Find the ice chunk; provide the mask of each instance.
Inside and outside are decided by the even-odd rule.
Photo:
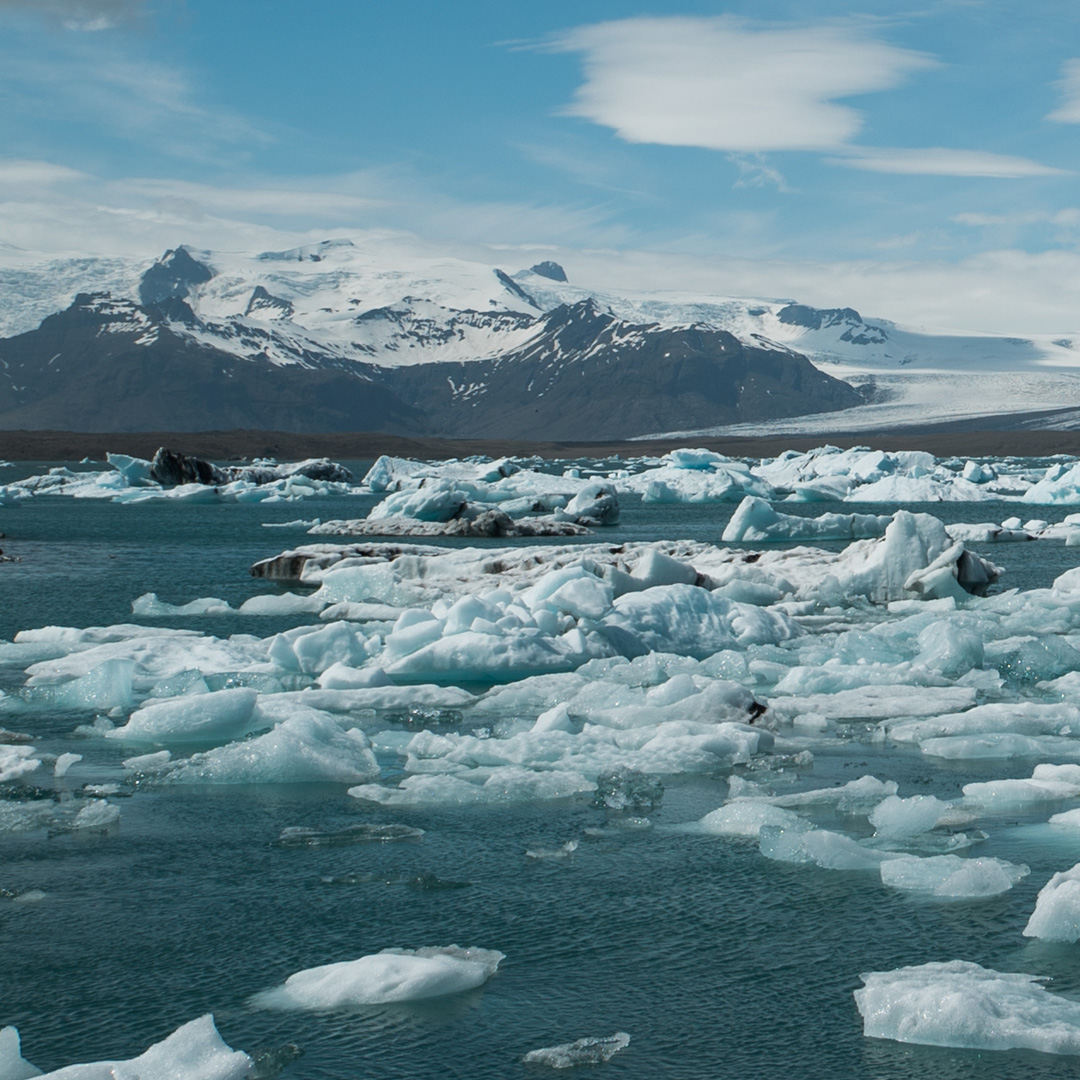
[[[304,970],[291,975],[283,985],[255,994],[250,1003],[260,1008],[287,1010],[322,1010],[420,1000],[464,992],[480,986],[492,976],[505,956],[502,952],[478,948],[463,948],[453,945],[412,950],[389,949],[351,961],[338,962]]]
[[[120,814],[120,808],[107,802],[103,799],[93,799],[81,808],[71,824],[71,828],[78,830],[103,829],[107,828],[119,820]]]
[[[1026,926],[1022,932],[1024,936],[1038,938],[1043,940],[1073,943],[1080,939],[1080,863],[1065,871],[1055,873],[1038,894],[1035,908]]]
[[[42,1070],[38,1069],[21,1056],[21,1046],[19,1034],[15,1027],[10,1026],[0,1029],[0,1080],[29,1080],[42,1074]]]
[[[59,755],[54,765],[54,774],[57,778],[64,777],[67,773],[70,767],[83,759],[83,755],[69,752],[66,752]]]
[[[763,799],[749,798],[734,800],[704,816],[697,824],[701,831],[717,835],[753,838],[757,840],[763,827],[771,827],[790,831],[793,835],[810,828],[797,814]]]
[[[246,1053],[232,1050],[221,1038],[215,1027],[212,1016],[208,1014],[182,1026],[162,1041],[154,1044],[138,1057],[124,1060],[70,1065],[44,1075],[44,1080],[242,1080],[250,1075],[253,1063]],[[6,1080],[43,1075],[38,1070],[18,1072],[21,1062],[24,1067],[29,1065],[20,1058],[12,1062],[13,1073],[3,1071],[5,1061],[0,1043],[0,1077]]]
[[[35,751],[32,746],[22,745],[8,745],[0,744],[0,782],[15,780],[36,770],[41,764],[41,759],[34,757]]]
[[[276,616],[315,613],[321,611],[326,604],[323,600],[311,594],[299,594],[286,592],[281,594],[265,594],[254,596],[243,602],[238,610],[240,614],[250,616]]]
[[[905,856],[882,863],[880,870],[882,883],[903,890],[929,893],[938,897],[952,899],[972,899],[997,895],[1008,890],[1029,874],[1029,867],[993,858],[976,858],[966,859],[956,855],[946,854],[923,858],[912,856]]]
[[[570,500],[565,509],[565,514],[578,520],[583,519],[585,524],[615,525],[619,519],[620,509],[615,487],[609,483],[595,482],[586,485]]]
[[[1080,764],[1048,764],[1044,763],[1035,766],[1031,779],[1005,779],[965,784],[962,790],[966,801],[987,809],[1003,806],[1007,807],[1077,797],[1080,793]]]
[[[184,604],[176,605],[161,601],[156,593],[150,592],[141,595],[132,602],[132,613],[137,616],[151,618],[164,617],[211,615],[227,614],[233,611],[228,602],[218,598],[209,597],[196,599]]]
[[[167,699],[144,706],[131,715],[126,725],[106,733],[106,737],[130,743],[218,743],[237,738],[257,728],[263,722],[253,714],[259,694],[253,689],[243,687],[203,694]]]
[[[105,711],[115,708],[130,708],[133,698],[132,682],[135,665],[129,658],[112,657],[69,680],[42,684],[34,680],[22,691],[23,698],[32,705],[42,705],[61,710],[82,710],[93,709]]]
[[[338,829],[325,830],[308,827],[286,827],[280,834],[276,845],[282,847],[310,847],[343,846],[366,843],[379,843],[421,840],[424,834],[424,830],[401,824],[384,824],[358,823]]]
[[[570,1043],[538,1049],[527,1053],[523,1059],[524,1063],[545,1065],[558,1069],[575,1067],[581,1065],[595,1065],[607,1062],[617,1053],[625,1049],[630,1044],[630,1035],[624,1032],[617,1032],[613,1035],[604,1037],[588,1037],[576,1040]]]
[[[636,814],[648,814],[657,809],[663,800],[664,787],[660,780],[633,769],[619,769],[600,773],[596,781],[597,789],[593,804],[606,809],[629,812]]]
[[[852,540],[881,537],[892,519],[889,515],[849,514],[828,513],[815,518],[780,513],[765,500],[748,496],[736,509],[722,535],[722,540],[726,543],[803,540]]]
[[[614,611],[603,619],[604,625],[616,627],[629,633],[653,651],[673,652],[701,659],[736,645],[773,644],[796,636],[801,632],[790,618],[780,613],[734,602],[703,589],[683,583],[625,594],[614,601]]]
[[[368,739],[359,728],[344,729],[337,721],[323,713],[296,704],[285,707],[288,717],[266,734],[195,755],[185,761],[166,763],[162,778],[171,782],[216,784],[329,782],[354,783],[369,781],[378,776],[379,770]]]
[[[1000,972],[969,962],[954,960],[861,975],[865,986],[853,993],[864,1022],[864,1036],[910,1043],[988,1050],[1027,1049],[1060,1054],[1080,1054],[1080,1004],[1047,992],[1038,976]]]
[[[777,861],[797,863],[815,863],[822,868],[837,870],[877,870],[883,861],[899,857],[893,853],[879,851],[865,847],[852,838],[833,831],[803,828],[799,829],[762,825],[759,831],[759,847],[763,855]]]
[[[935,827],[940,817],[949,809],[949,805],[932,796],[914,796],[904,799],[892,794],[880,802],[868,816],[878,837],[885,839],[905,838],[927,832]]]

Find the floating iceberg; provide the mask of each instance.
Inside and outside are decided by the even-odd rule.
[[[45,1074],[20,1057],[18,1032],[11,1027],[0,1030],[0,1076],[5,1080],[27,1080],[33,1076],[45,1080],[241,1080],[251,1074],[253,1063],[246,1053],[233,1050],[222,1040],[209,1014],[182,1026],[162,1041],[154,1044],[142,1054],[132,1059],[70,1065]]]
[[[389,949],[351,961],[339,962],[303,970],[292,975],[281,985],[252,996],[251,1003],[260,1008],[283,1010],[324,1010],[422,1000],[464,992],[480,986],[492,976],[505,956],[499,951],[452,946],[415,949]]]
[[[1038,894],[1035,909],[1023,931],[1023,935],[1050,941],[1073,943],[1080,939],[1080,863],[1069,870],[1055,873]]]
[[[865,986],[853,993],[864,1022],[864,1035],[902,1042],[986,1050],[1028,1049],[1057,1054],[1080,1054],[1080,1004],[1047,992],[1038,976],[997,972],[969,962],[954,960],[861,975]]]

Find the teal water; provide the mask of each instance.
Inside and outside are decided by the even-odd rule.
[[[989,901],[941,904],[885,889],[875,875],[769,862],[753,842],[689,835],[676,828],[720,806],[728,790],[726,769],[716,775],[671,780],[649,831],[621,829],[586,800],[494,807],[386,811],[350,799],[343,784],[144,789],[121,801],[120,827],[105,834],[0,833],[0,888],[45,892],[39,904],[0,900],[0,1022],[20,1028],[24,1056],[47,1070],[70,1062],[134,1056],[191,1018],[211,1011],[226,1042],[248,1052],[295,1043],[304,1054],[280,1073],[285,1078],[503,1078],[544,1076],[548,1070],[520,1062],[526,1051],[589,1036],[629,1032],[630,1047],[599,1069],[609,1077],[738,1080],[785,1077],[964,1080],[1076,1076],[1077,1060],[1032,1053],[936,1049],[865,1039],[852,996],[861,972],[954,958],[1054,977],[1053,989],[1080,996],[1078,947],[1029,942],[1019,934],[1049,873],[1080,861],[1080,842],[1039,828],[1047,808],[982,824],[989,836],[977,853],[1030,864],[1033,874],[1010,892]],[[2,512],[3,549],[24,561],[0,564],[0,637],[47,624],[90,626],[132,621],[130,601],[148,590],[173,603],[214,595],[235,603],[272,586],[248,577],[249,563],[309,540],[301,530],[262,529],[261,522],[363,515],[373,499],[244,506],[117,505],[43,497]],[[428,1004],[320,1013],[268,1013],[249,1008],[247,998],[299,969],[381,950],[453,943],[499,949],[508,959],[481,990]],[[899,781],[901,792],[955,797],[969,780],[1030,773],[1030,763],[948,764],[870,743],[853,725],[850,738],[799,771],[802,787],[832,786],[868,773]],[[54,781],[58,792],[119,777],[119,749],[72,733],[91,716],[66,713],[6,718],[5,725],[29,732],[40,751],[84,753],[76,776]],[[687,538],[717,542],[732,506],[630,506],[602,540]],[[324,848],[282,848],[273,843],[286,826],[336,827],[363,821],[404,823],[426,830],[420,841]],[[1040,587],[1080,560],[1080,550],[1043,542],[989,546],[982,552],[1009,569],[1002,586]],[[152,621],[215,634],[270,634],[304,619],[193,618]],[[925,507],[947,520],[1002,520],[1014,507],[986,505]],[[568,858],[534,860],[525,851],[581,841]],[[783,508],[813,515],[849,507],[816,504]],[[0,670],[0,686],[14,686],[21,674]]]

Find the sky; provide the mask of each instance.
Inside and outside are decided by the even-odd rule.
[[[397,249],[473,257],[513,271],[551,257],[586,287],[787,298],[927,328],[1050,335],[1080,331],[1080,6],[1069,0],[933,0],[923,3],[756,0],[751,2],[555,0],[529,4],[467,0],[258,0],[0,0],[0,258],[18,261],[26,253],[153,256],[180,243],[218,250],[266,251],[341,235],[391,253]]]

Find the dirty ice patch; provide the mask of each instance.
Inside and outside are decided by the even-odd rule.
[[[326,1010],[423,1000],[464,992],[480,986],[494,974],[505,955],[495,950],[452,946],[428,947],[415,950],[389,949],[351,961],[338,962],[303,970],[290,976],[283,985],[255,994],[250,1001],[255,1007],[278,1010]]]
[[[862,974],[864,987],[854,992],[855,1001],[864,1021],[864,1036],[918,1044],[987,1050],[1029,1049],[1048,1053],[1080,1055],[1080,1004],[1046,991],[1039,976],[999,972],[973,963],[957,960]]]

